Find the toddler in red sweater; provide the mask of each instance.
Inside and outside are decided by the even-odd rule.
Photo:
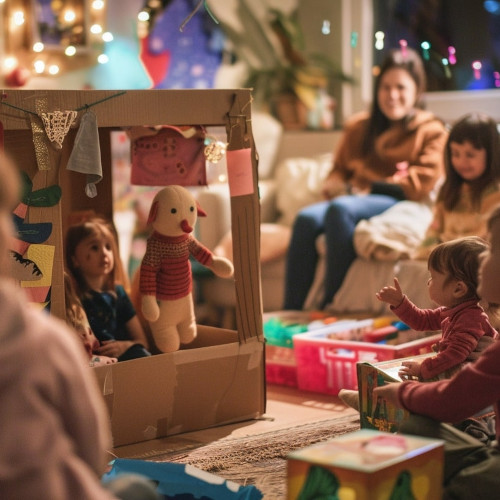
[[[383,398],[388,402],[409,411],[411,415],[409,419],[403,423],[400,429],[402,433],[419,435],[445,440],[444,487],[443,500],[479,498],[484,499],[496,498],[500,489],[500,342],[495,341],[479,357],[474,363],[469,363],[451,379],[422,383],[415,381],[405,381],[401,383],[391,383],[374,389],[373,398]],[[500,275],[500,206],[493,211],[488,220],[488,229],[492,246],[483,254],[479,271],[479,280],[478,293],[485,302],[500,303],[500,285],[498,279]],[[496,424],[496,440],[488,443],[484,443],[448,424],[460,422],[490,405],[493,405]]]
[[[437,352],[436,356],[417,361],[404,361],[400,373],[401,378],[416,378],[422,380],[430,380],[436,378],[448,378],[459,370],[467,362],[477,359],[478,353],[490,344],[497,336],[497,332],[490,323],[488,316],[479,303],[480,299],[477,292],[480,257],[488,248],[486,242],[479,237],[471,236],[442,243],[433,249],[428,258],[428,267],[430,275],[427,285],[430,298],[441,307],[434,309],[420,309],[404,295],[396,277],[393,286],[385,286],[376,294],[378,299],[389,304],[393,312],[405,323],[413,329],[419,331],[442,330],[442,339],[432,348]]]

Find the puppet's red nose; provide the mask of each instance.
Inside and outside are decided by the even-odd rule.
[[[181,222],[181,228],[185,233],[189,233],[193,231],[193,227],[191,227],[186,219],[183,219]]]

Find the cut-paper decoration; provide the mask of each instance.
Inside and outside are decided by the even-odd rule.
[[[14,214],[13,213],[12,217],[18,238],[26,242],[36,244],[45,242],[50,236],[52,232],[52,223],[48,222],[32,223],[25,223],[23,219]]]
[[[86,195],[90,198],[94,198],[97,194],[96,184],[102,180],[102,167],[98,128],[96,116],[93,112],[87,111],[82,117],[79,128],[76,135],[72,151],[66,167],[68,170],[86,174],[86,185],[85,189]]]
[[[35,262],[27,258],[25,258],[18,252],[11,250],[10,255],[12,259],[11,266],[12,272],[12,276],[15,280],[19,282],[24,281],[37,281],[42,280],[43,276],[42,272]]]
[[[227,169],[229,188],[231,197],[246,195],[254,193],[254,187],[252,171],[251,150],[249,147],[244,149],[227,151]]]
[[[21,286],[25,288],[36,287],[50,287],[52,284],[52,274],[55,250],[55,246],[51,245],[42,245],[35,244],[30,245],[26,253],[23,257],[30,260],[36,264],[42,273],[42,278],[37,281],[22,281]]]
[[[198,126],[194,127],[184,128],[169,126],[164,126],[153,135],[149,134],[135,139],[132,144],[132,166],[131,183],[135,185],[154,186],[178,185],[185,186],[198,186],[207,184],[206,173],[206,164],[204,152],[205,147],[204,142],[205,134],[203,128]],[[132,132],[137,136],[137,129]]]
[[[63,142],[70,128],[77,116],[77,111],[71,110],[64,111],[44,112],[39,114],[45,128],[45,132],[49,140],[56,145],[57,149],[62,149]]]

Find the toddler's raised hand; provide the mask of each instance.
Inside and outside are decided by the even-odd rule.
[[[380,300],[389,304],[394,307],[398,307],[403,300],[404,296],[400,286],[397,278],[394,278],[394,286],[389,286],[383,287],[377,294],[376,292],[376,297]]]

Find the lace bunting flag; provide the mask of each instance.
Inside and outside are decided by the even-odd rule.
[[[62,149],[62,144],[69,130],[77,115],[77,111],[69,110],[71,111],[58,111],[41,113],[40,116],[44,125],[46,134],[50,141],[56,145],[57,149]]]

